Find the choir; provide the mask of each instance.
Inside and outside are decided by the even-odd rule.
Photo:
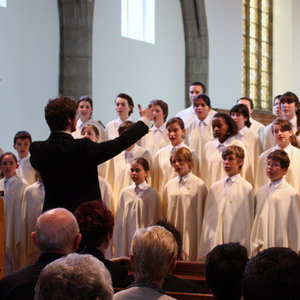
[[[300,118],[299,101],[296,95],[291,92],[276,96],[274,100],[277,119],[265,127],[252,118],[253,104],[250,98],[240,98],[227,114],[214,111],[202,83],[196,82],[190,86],[191,107],[168,119],[168,104],[161,100],[154,100],[149,103],[149,108],[153,111],[154,122],[147,135],[138,142],[98,168],[100,189],[103,201],[115,216],[115,228],[112,246],[109,250],[109,257],[129,256],[131,242],[136,229],[155,223],[163,217],[171,221],[183,236],[183,260],[203,260],[209,251],[219,244],[230,242],[239,242],[248,249],[249,256],[269,247],[278,246],[289,247],[298,252],[300,248],[299,232],[300,228],[300,148]],[[42,180],[31,166],[28,152],[31,141],[30,133],[18,131],[14,140],[14,147],[18,154],[18,159],[13,153],[5,152],[0,158],[2,177],[0,181],[0,190],[4,191],[6,243],[6,274],[33,262],[37,253],[30,239],[30,234],[38,217],[41,213],[45,193]],[[93,102],[87,95],[80,98],[78,104],[78,120],[74,138],[90,138],[94,143],[115,138],[133,124],[130,118],[134,105],[133,100],[126,94],[121,93],[116,98],[115,102],[118,118],[108,123],[105,130],[96,122],[92,120]]]

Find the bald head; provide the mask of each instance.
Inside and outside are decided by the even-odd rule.
[[[36,225],[36,230],[33,234],[33,238],[40,251],[46,253],[51,253],[66,254],[74,252],[77,248],[80,241],[81,236],[79,233],[79,228],[76,219],[73,214],[69,211],[63,208],[57,208],[44,212],[38,219]]]

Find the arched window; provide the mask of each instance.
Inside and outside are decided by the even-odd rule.
[[[242,87],[242,95],[249,97],[253,100],[256,110],[270,112],[272,111],[272,5],[273,0],[243,0],[243,64]]]

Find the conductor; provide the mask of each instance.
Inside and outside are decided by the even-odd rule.
[[[101,197],[98,180],[97,167],[100,164],[113,157],[130,146],[146,134],[153,118],[152,112],[147,108],[143,111],[139,105],[141,119],[119,137],[110,141],[99,143],[95,143],[86,138],[80,139],[74,139],[71,134],[76,128],[76,117],[77,105],[75,100],[63,96],[54,99],[50,99],[45,108],[45,117],[51,133],[48,139],[44,141],[33,142],[30,147],[30,161],[33,167],[39,171],[45,187],[45,199],[43,211],[58,207],[63,207],[73,212],[83,202],[100,199]]]

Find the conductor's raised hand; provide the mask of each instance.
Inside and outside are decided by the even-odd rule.
[[[153,120],[154,117],[152,112],[147,106],[143,111],[141,106],[142,105],[138,104],[139,113],[141,117],[145,117],[150,120]]]

